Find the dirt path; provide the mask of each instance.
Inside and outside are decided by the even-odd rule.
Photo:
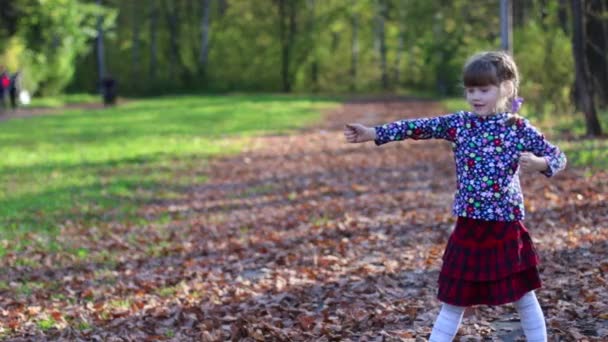
[[[297,135],[260,138],[253,150],[242,156],[215,163],[212,168],[214,182],[197,189],[190,203],[201,203],[199,211],[207,214],[230,213],[215,229],[253,227],[281,237],[279,254],[267,259],[269,270],[281,255],[290,260],[289,265],[313,273],[314,284],[291,287],[291,292],[306,314],[316,318],[325,310],[344,313],[335,328],[340,336],[353,338],[385,336],[427,337],[439,304],[434,297],[441,253],[454,221],[450,214],[455,178],[451,152],[447,143],[434,141],[398,143],[377,147],[372,144],[348,145],[342,140],[341,129],[344,122],[360,122],[372,125],[402,118],[443,113],[436,104],[425,102],[386,101],[357,101],[331,113],[323,125]],[[551,329],[550,334],[568,339],[580,336],[608,337],[608,322],[596,318],[608,308],[592,299],[606,300],[605,283],[608,260],[603,255],[607,249],[606,220],[608,209],[605,203],[608,175],[604,173],[585,178],[581,170],[570,169],[550,180],[538,175],[522,175],[529,215],[527,223],[542,255],[545,289],[538,292]],[[459,335],[492,336],[504,341],[516,338],[520,332],[512,307],[490,308],[481,307],[477,316],[467,319]],[[310,336],[332,336],[331,328],[324,333],[311,328]],[[272,301],[273,296],[266,294],[257,302]],[[321,305],[318,301],[335,302],[330,305]],[[350,316],[353,326],[344,325]],[[257,277],[268,276],[252,271]],[[324,320],[330,328],[332,321]]]
[[[20,273],[40,282],[57,282],[57,291],[76,299],[71,302],[36,296],[38,306],[60,309],[89,323],[86,329],[76,329],[72,323],[45,336],[107,340],[115,338],[219,341],[227,339],[250,341],[410,341],[427,339],[440,303],[435,298],[441,255],[455,219],[450,214],[455,178],[450,145],[440,141],[399,142],[378,147],[371,144],[345,144],[341,131],[344,122],[381,123],[403,118],[442,113],[436,103],[385,99],[381,101],[356,101],[329,113],[322,125],[292,135],[257,137],[244,154],[214,161],[200,170],[210,175],[210,182],[190,188],[181,199],[142,208],[142,216],[168,212],[173,219],[159,227],[138,227],[112,226],[113,232],[94,242],[106,249],[121,251],[121,258],[112,266],[84,265]],[[541,254],[544,288],[537,294],[547,317],[551,340],[604,340],[608,338],[606,278],[608,273],[607,208],[608,173],[602,172],[586,176],[582,170],[569,169],[552,179],[536,175],[524,175],[523,180],[529,216],[526,222]],[[478,307],[475,314],[465,319],[458,340],[516,340],[521,334],[513,307]],[[63,234],[79,245],[91,244],[91,239],[66,226]],[[159,245],[157,256],[151,258],[145,245]],[[125,308],[110,305],[118,300],[129,302]],[[14,269],[11,278],[18,277],[19,269]]]

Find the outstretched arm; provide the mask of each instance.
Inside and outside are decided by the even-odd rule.
[[[455,140],[458,128],[462,125],[462,117],[459,112],[452,114],[429,118],[423,118],[402,120],[373,127],[369,127],[359,124],[347,124],[344,130],[344,134],[348,142],[357,143],[369,141],[373,140],[377,146],[393,141],[408,139],[412,139],[416,140],[423,139],[445,139],[451,141]]]
[[[356,123],[346,124],[344,130],[344,135],[347,141],[351,143],[360,143],[375,140],[376,138],[376,133],[374,127],[369,127]]]
[[[376,133],[376,137],[375,141],[376,145],[384,144],[393,141],[408,139],[420,140],[421,139],[444,139],[450,141],[455,141],[459,127],[463,126],[463,117],[460,112],[446,115],[428,118],[423,118],[402,120],[391,123],[378,126],[375,127]]]

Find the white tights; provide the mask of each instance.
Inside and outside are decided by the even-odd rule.
[[[530,291],[520,299],[514,303],[517,310],[520,316],[521,324],[525,334],[527,341],[532,342],[543,341],[547,341],[547,336],[545,322],[543,313],[536,297],[534,291]],[[456,334],[462,319],[465,307],[456,306],[444,303],[433,327],[429,342],[435,342],[452,341]]]

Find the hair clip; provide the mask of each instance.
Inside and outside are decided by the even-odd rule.
[[[524,98],[520,97],[517,97],[512,100],[512,113],[518,113],[521,108],[524,101]]]

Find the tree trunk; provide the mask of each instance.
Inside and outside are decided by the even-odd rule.
[[[520,28],[518,27],[523,27],[525,23],[525,1],[530,1],[528,0],[512,0],[513,2],[512,8],[513,18],[513,27]]]
[[[586,35],[584,11],[582,0],[571,0],[573,23],[573,28],[572,45],[575,64],[575,99],[578,109],[582,110],[585,116],[587,136],[599,136],[603,133],[597,116],[594,99],[593,84],[589,70],[585,50]]]
[[[403,53],[404,45],[404,32],[400,32],[398,36],[398,48],[397,53],[394,70],[394,81],[396,85],[399,85],[400,81],[400,76],[401,62]]]
[[[98,88],[101,94],[102,90],[103,92],[102,86],[102,82],[106,74],[105,56],[104,45],[103,19],[103,17],[99,16],[97,23],[97,30],[96,45],[97,55],[98,75],[99,79],[98,80]],[[97,5],[102,6],[102,0],[97,0]]]
[[[210,31],[209,25],[210,9],[210,0],[202,0],[202,8],[201,33],[201,48],[200,52],[199,61],[200,67],[203,74],[206,74],[207,63],[208,59],[208,47]]]
[[[605,109],[608,105],[608,19],[604,18],[601,20],[603,41],[604,45],[603,51],[604,55],[603,65],[605,73],[603,74],[605,75],[604,82],[601,89],[604,89],[604,93],[602,107]],[[600,0],[601,8],[601,12],[605,15],[608,11],[605,0]]]
[[[355,13],[353,13],[352,18],[352,32],[351,55],[351,66],[350,70],[351,82],[351,86],[350,84],[351,91],[355,91],[357,87],[357,81],[358,61],[359,55],[358,32],[358,28],[359,24],[358,15]]]
[[[176,79],[176,71],[179,66],[179,10],[179,2],[167,1],[165,5],[166,18],[169,29],[170,41],[170,56],[169,71],[171,79]]]
[[[223,17],[228,9],[228,0],[219,0],[218,11],[219,9],[219,16],[222,17]]]
[[[297,7],[296,1],[291,0],[289,3],[290,4],[289,9],[290,10],[289,17],[289,26],[288,45],[290,53],[289,52],[290,59],[292,56],[293,48],[295,44],[296,26],[296,5]],[[286,70],[288,71],[287,75],[288,79],[288,92],[292,91],[293,84],[293,80],[294,74],[290,67]]]
[[[385,24],[387,16],[387,7],[386,0],[379,0],[378,17],[378,36],[380,53],[381,71],[381,85],[383,90],[387,90],[389,86],[388,78],[387,63],[387,50],[385,32]]]
[[[587,48],[586,52],[590,70],[593,70],[592,76],[594,83],[594,89],[599,108],[606,108],[608,103],[608,24],[608,20],[600,13],[607,13],[606,0],[595,0],[587,3],[588,20],[586,24]]]
[[[140,60],[139,47],[140,49],[140,30],[139,11],[138,2],[133,1],[131,5],[132,7],[131,19],[132,21],[132,42],[131,55],[132,59],[131,74],[131,83],[138,79]]]
[[[311,71],[311,87],[313,92],[317,92],[319,89],[319,76],[318,78],[319,70],[319,65],[317,52],[316,45],[317,40],[316,27],[316,0],[308,0],[308,4],[310,8],[310,22],[309,24],[310,38],[312,46],[312,59],[310,73]]]
[[[19,28],[19,20],[22,15],[20,6],[24,6],[16,1],[0,1],[0,29],[5,30],[9,38],[17,33]]]
[[[569,28],[568,13],[567,6],[568,8],[567,0],[559,0],[558,15],[559,22],[561,27],[565,34],[569,35]]]
[[[288,37],[286,25],[286,0],[278,0],[279,12],[279,29],[281,49],[281,70],[282,90],[285,92],[290,92],[290,87],[287,76],[289,69],[289,54]]]
[[[158,63],[157,58],[157,47],[158,43],[157,40],[158,26],[158,4],[157,0],[153,0],[151,7],[150,20],[149,30],[150,38],[150,53],[149,76],[152,81],[156,80],[157,74]]]
[[[279,29],[281,48],[281,68],[282,90],[285,92],[290,92],[292,87],[290,64],[291,54],[296,27],[295,19],[296,11],[294,2],[289,0],[278,0],[279,12]]]
[[[407,31],[406,24],[406,15],[404,7],[402,3],[399,9],[399,14],[398,19],[399,23],[398,25],[399,29],[398,38],[398,44],[397,53],[394,70],[394,82],[397,87],[400,83],[401,66],[403,54],[405,47],[405,36]]]
[[[446,50],[446,45],[448,44],[446,41],[445,34],[444,34],[441,20],[439,15],[434,18],[433,28],[434,36],[434,47],[435,53],[438,63],[436,73],[436,85],[437,93],[443,96],[447,95],[448,89],[448,84],[446,69],[446,61],[448,60]]]

